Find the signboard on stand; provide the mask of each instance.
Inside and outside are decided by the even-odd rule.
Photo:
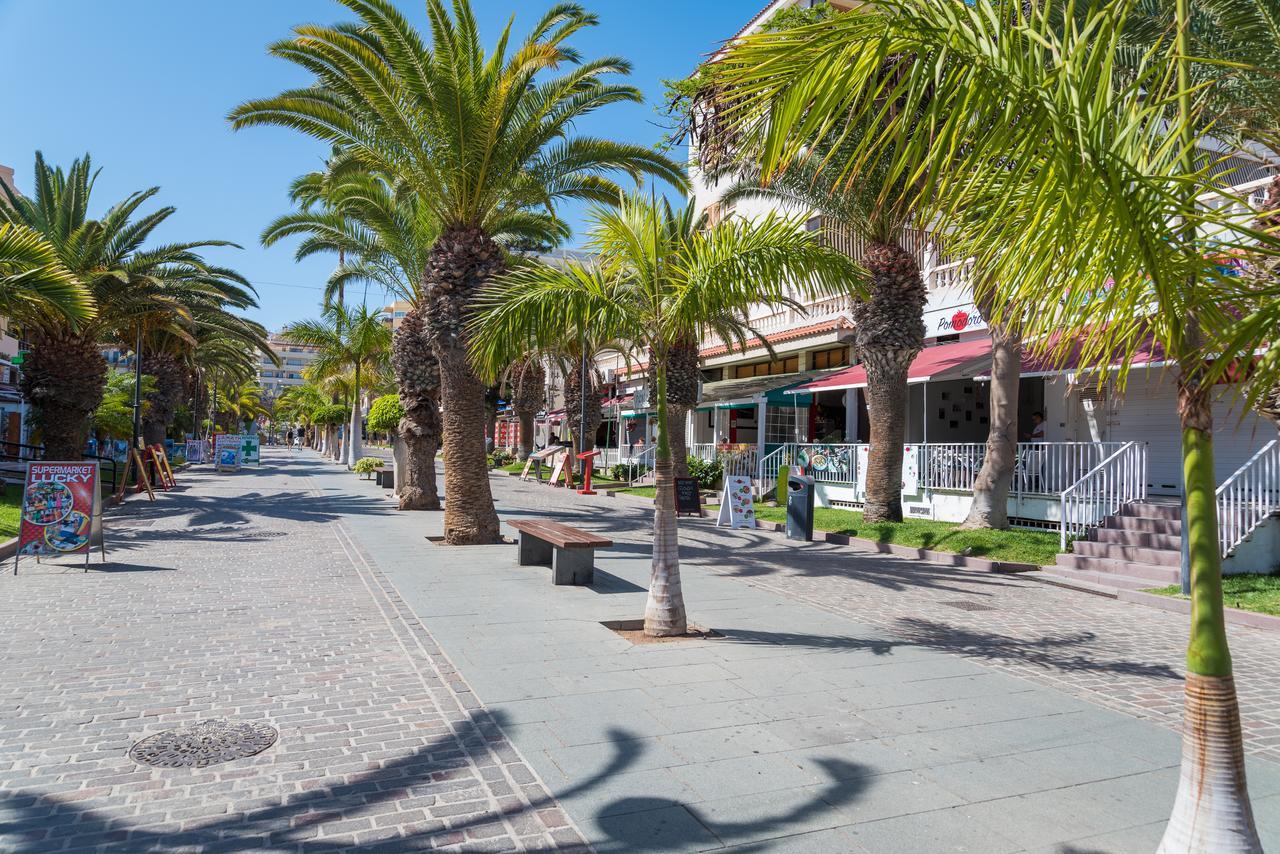
[[[90,549],[95,541],[102,546],[102,554],[105,561],[105,545],[102,533],[102,508],[97,461],[89,462],[28,462],[25,479],[18,542],[13,573],[17,575],[18,561],[22,556],[51,556],[84,554],[87,572]]]
[[[534,468],[538,482],[542,481],[542,464],[551,457],[560,452],[563,449],[557,446],[553,446],[531,453],[527,459],[521,474],[521,480],[528,481],[531,468]]]
[[[677,516],[686,514],[700,516],[702,515],[699,487],[699,481],[695,478],[688,478],[676,477],[674,481],[675,499]]]
[[[185,444],[185,451],[184,456],[188,464],[198,464],[206,462],[206,442],[199,440],[187,440]]]
[[[215,437],[214,450],[214,461],[217,471],[238,471],[242,462],[242,441],[243,437],[239,434],[219,434]]]
[[[241,451],[241,460],[242,464],[247,465],[251,464],[260,465],[260,436],[256,434],[246,434],[242,436]]]
[[[910,445],[904,445],[904,452],[902,472],[901,491],[904,495],[917,495],[920,491],[920,446]],[[860,501],[866,496],[866,483],[870,446],[862,443],[856,447],[857,464],[856,481],[856,496]]]
[[[757,528],[754,512],[750,478],[745,476],[725,476],[717,522],[717,527],[728,526],[732,528]]]

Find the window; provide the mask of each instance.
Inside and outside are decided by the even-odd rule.
[[[797,355],[769,362],[765,362],[748,365],[734,366],[734,378],[739,379],[793,373],[799,370],[799,361]]]
[[[723,368],[718,367],[703,369],[701,373],[702,373],[703,382],[708,383],[720,381],[723,377]]]
[[[818,370],[846,366],[849,362],[849,352],[848,347],[838,347],[820,351],[815,351],[812,355],[812,369]]]
[[[789,406],[775,406],[771,405],[766,408],[765,443],[776,444],[807,441],[808,407],[797,408]]]

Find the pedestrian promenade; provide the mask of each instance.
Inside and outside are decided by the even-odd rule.
[[[545,568],[516,566],[514,545],[455,548],[439,545],[440,513],[395,513],[389,493],[308,451],[266,450],[263,467],[221,476],[202,469],[180,475],[183,490],[127,505],[108,519],[110,562],[100,570],[24,562],[20,576],[0,579],[0,851],[165,851],[516,850],[840,852],[1128,852],[1154,850],[1173,799],[1179,747],[1170,705],[1180,690],[1181,617],[1029,581],[937,567],[681,520],[684,588],[691,619],[724,635],[715,640],[634,645],[600,623],[643,614],[651,507],[632,498],[585,498],[495,475],[495,497],[503,517],[552,517],[611,537],[591,588],[553,587]],[[1274,757],[1276,635],[1232,627],[1248,736],[1250,785],[1264,846],[1280,849],[1280,765]],[[128,758],[129,747],[142,738],[213,717],[270,724],[280,739],[261,754],[199,769],[149,768]]]
[[[150,502],[133,497],[106,521],[109,563],[83,568],[24,560],[19,574],[0,577],[0,851],[214,852],[233,851],[578,850],[582,838],[502,732],[503,720],[484,710],[463,676],[376,570],[359,559],[338,514],[390,514],[380,495],[328,494],[307,474],[324,466],[313,457],[297,462],[287,452],[267,450],[262,468],[218,476],[206,467],[178,474],[181,489]],[[196,769],[147,768],[126,755],[133,743],[145,737],[216,717],[268,724],[279,731],[278,742],[258,756]]]
[[[816,544],[798,546],[762,532],[716,530],[707,520],[682,520],[683,581],[691,619],[726,635],[720,640],[633,646],[600,623],[642,615],[648,574],[650,505],[632,499],[570,496],[552,488],[494,476],[495,497],[503,517],[548,516],[612,537],[618,545],[597,554],[597,582],[589,589],[552,587],[546,569],[515,566],[514,546],[454,548],[423,544],[440,532],[440,517],[351,514],[346,520],[362,553],[382,568],[462,670],[486,705],[505,720],[511,739],[599,850],[699,850],[923,852],[940,851],[1128,852],[1155,849],[1172,801],[1180,747],[1175,724],[1186,622],[1180,616],[1066,590],[1025,579],[963,571]],[[1280,643],[1273,633],[1231,628],[1250,729],[1250,786],[1264,842],[1280,847],[1280,769],[1275,756],[1275,656]],[[327,467],[313,476],[331,490],[378,494]]]

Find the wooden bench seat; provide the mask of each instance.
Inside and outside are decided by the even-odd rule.
[[[613,546],[612,540],[561,523],[544,520],[509,520],[507,524],[521,533],[518,544],[518,564],[551,566],[554,585],[590,585],[593,579],[595,549]]]

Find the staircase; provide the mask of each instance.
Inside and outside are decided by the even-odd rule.
[[[1143,501],[1127,503],[1116,513],[1105,518],[1099,526],[1089,529],[1086,539],[1074,541],[1072,554],[1058,554],[1056,566],[1044,568],[1049,575],[1115,588],[1142,589],[1178,584],[1180,580],[1181,545],[1181,512],[1179,500],[1151,497]]]

